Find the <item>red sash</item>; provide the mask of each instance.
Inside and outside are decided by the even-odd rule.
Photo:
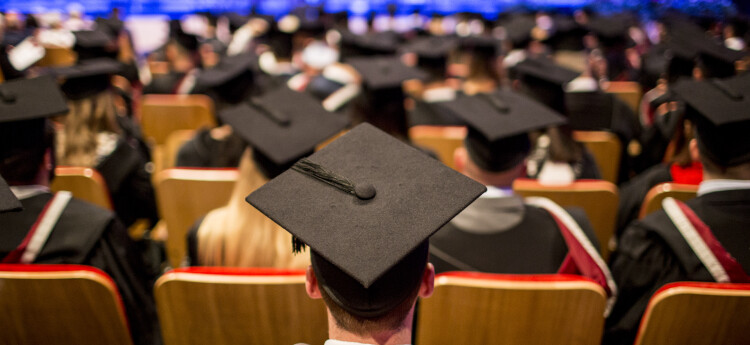
[[[718,282],[743,283],[750,283],[750,276],[746,274],[742,267],[737,261],[721,244],[715,237],[709,227],[696,215],[694,211],[683,202],[672,199],[677,206],[676,208],[672,207],[667,211],[667,204],[672,202],[665,200],[665,209],[673,222],[694,252]],[[684,225],[678,224],[680,219],[676,219],[673,214],[670,214],[670,210],[678,210],[687,219],[694,229],[698,236],[691,236],[682,229]],[[710,267],[713,260],[720,265],[724,272],[714,267]],[[700,241],[705,247],[696,244],[692,241]],[[707,252],[701,248],[707,248]],[[729,281],[720,281],[727,279]]]
[[[46,241],[52,229],[57,222],[62,211],[65,207],[70,199],[70,192],[61,192],[55,194],[48,202],[40,213],[29,231],[19,246],[5,256],[0,263],[8,264],[27,263],[31,262],[22,262],[30,259],[28,256],[25,260],[23,257],[29,251],[31,242],[34,242],[31,257],[32,262],[41,249]],[[40,233],[36,233],[40,230],[40,224],[42,229]],[[52,208],[52,212],[48,212]]]

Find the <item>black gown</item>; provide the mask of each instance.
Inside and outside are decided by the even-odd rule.
[[[461,229],[459,225],[462,217],[466,217],[468,213],[460,214],[430,238],[430,261],[435,267],[436,273],[459,270],[467,270],[494,273],[519,274],[551,274],[557,272],[568,252],[567,246],[558,226],[552,216],[544,209],[520,203],[520,197],[492,199],[480,198],[462,212],[471,212],[472,223],[477,221],[493,229],[491,233],[474,233]],[[580,226],[584,232],[598,250],[599,243],[584,211],[577,208],[566,209]],[[465,266],[450,262],[454,259],[460,262]],[[513,199],[519,201],[514,204]]]
[[[643,172],[621,186],[617,217],[616,230],[616,237],[619,237],[628,225],[637,218],[640,211],[641,206],[646,195],[651,188],[661,183],[670,182],[673,180],[668,164],[659,164]]]
[[[125,306],[131,333],[135,344],[160,344],[160,339],[158,322],[152,292],[155,277],[148,274],[141,256],[121,223],[115,218],[113,213],[82,201],[72,199],[65,209],[60,219],[53,229],[46,243],[34,263],[45,264],[77,264],[93,266],[106,272],[115,282]],[[51,198],[53,194],[45,193],[22,200],[24,211],[0,214],[0,257],[5,257],[20,244],[44,207]]]
[[[94,168],[101,173],[106,183],[111,196],[115,212],[120,220],[129,228],[137,219],[147,219],[153,227],[159,220],[155,198],[155,195],[150,176],[146,169],[147,161],[142,155],[136,144],[132,144],[124,138],[120,138],[117,143],[116,148]]]
[[[665,284],[678,281],[698,281],[713,282],[713,278],[697,257],[663,210],[652,214],[628,227],[623,234],[617,249],[612,256],[610,266],[619,290],[618,299],[605,324],[604,344],[632,344],[636,335],[641,317],[652,294]],[[737,261],[743,268],[746,273],[750,273],[750,227],[750,189],[744,189],[709,193],[685,202],[711,230],[718,241]]]

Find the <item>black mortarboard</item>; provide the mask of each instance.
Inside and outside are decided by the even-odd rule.
[[[0,213],[12,211],[17,211],[22,210],[22,206],[20,202],[16,197],[11,191],[8,185],[4,179],[0,175]]]
[[[501,50],[500,41],[492,36],[483,35],[481,36],[474,35],[459,38],[459,45],[462,50],[470,51],[473,53],[488,59],[497,56]]]
[[[363,57],[347,59],[345,62],[354,67],[362,76],[363,82],[367,88],[375,90],[378,89],[397,88],[401,88],[402,82],[411,79],[426,79],[426,74],[418,69],[404,65],[402,61],[396,57],[391,56],[389,57]]]
[[[261,96],[222,111],[219,114],[221,120],[232,127],[236,133],[251,145],[255,151],[256,159],[260,164],[267,176],[272,177],[285,170],[298,159],[312,152],[317,144],[329,138],[343,129],[347,123],[337,116],[325,110],[319,102],[310,95],[294,91],[286,87],[282,86]]]
[[[213,90],[217,98],[224,102],[233,104],[241,101],[248,95],[252,88],[253,82],[253,71],[257,63],[257,56],[252,53],[245,53],[236,55],[223,57],[219,63],[214,67],[202,70],[199,74],[196,80],[196,91]]]
[[[449,54],[458,46],[456,39],[449,37],[443,37],[434,36],[428,37],[417,38],[406,44],[403,48],[406,51],[415,53],[417,56],[417,66],[429,73],[431,78],[436,79],[440,79],[444,78],[447,71],[447,62]]]
[[[484,186],[476,182],[368,124],[362,124],[269,182],[248,196],[246,200],[302,242],[311,247],[311,262],[320,287],[333,302],[353,315],[370,318],[386,314],[413,294],[418,287],[427,262],[428,238],[486,190]]]
[[[392,32],[373,32],[362,35],[355,34],[346,29],[339,30],[342,36],[342,55],[346,58],[357,56],[392,55],[396,52],[399,44],[399,39],[397,34]]]
[[[565,95],[566,114],[568,118],[571,129],[585,131],[598,131],[608,129],[612,127],[612,116],[615,103],[615,96],[611,94],[598,90],[587,92],[567,92]]]
[[[532,37],[531,33],[536,25],[536,22],[533,16],[523,14],[519,14],[513,16],[502,24],[506,33],[506,39],[511,41],[514,48],[524,48],[530,42]]]
[[[563,87],[569,82],[577,77],[580,73],[558,65],[549,59],[539,58],[534,59],[527,59],[517,64],[511,68],[513,72],[522,82],[521,90],[528,95],[561,113],[565,113],[564,100],[564,91]]]
[[[182,32],[184,31],[179,31],[173,38],[174,42],[184,49],[189,52],[197,52],[199,45],[199,40],[197,36],[193,34]]]
[[[697,136],[701,153],[706,155],[714,162],[722,166],[732,166],[745,163],[750,161],[750,142],[747,138],[750,129],[750,73],[727,79],[712,79],[705,81],[682,80],[677,83],[671,89],[686,105],[686,116],[696,123]]]
[[[527,133],[533,130],[564,124],[567,120],[561,115],[542,104],[521,94],[507,91],[496,91],[486,94],[460,95],[454,100],[441,104],[464,120],[469,128],[469,132],[465,141],[465,145],[473,161],[486,171],[503,171],[516,165],[524,159],[529,152],[529,145]]]
[[[746,53],[740,51],[736,51],[728,48],[722,43],[717,42],[704,35],[701,37],[697,37],[692,40],[693,45],[699,56],[706,78],[726,78],[735,75],[735,61],[739,60],[745,57]]]
[[[597,16],[589,20],[588,27],[597,37],[602,45],[605,46],[610,47],[619,45],[632,44],[632,39],[630,39],[628,31],[630,23],[628,16],[616,15],[614,16]]]
[[[106,58],[99,58],[97,59],[85,60],[76,65],[71,66],[54,68],[49,70],[49,74],[66,79],[60,88],[68,99],[74,100],[81,99],[97,94],[106,90],[111,86],[110,77],[120,71],[122,67],[121,63],[115,60]]]
[[[94,30],[85,30],[73,32],[75,39],[75,43],[73,48],[76,52],[78,56],[78,61],[106,57],[115,57],[117,52],[116,46],[114,42],[114,37],[109,34],[107,30],[99,29]]]
[[[106,18],[100,17],[95,20],[97,25],[97,29],[107,32],[110,36],[114,37],[118,36],[124,27],[124,22],[118,18]]]

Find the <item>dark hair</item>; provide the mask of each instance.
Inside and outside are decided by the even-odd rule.
[[[50,150],[54,160],[54,130],[50,121],[43,119],[30,120],[0,125],[0,172],[10,185],[21,185],[34,183],[44,159],[45,153]]]

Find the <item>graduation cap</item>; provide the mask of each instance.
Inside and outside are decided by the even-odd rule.
[[[255,150],[254,157],[268,177],[274,177],[286,169],[298,159],[311,153],[317,144],[339,132],[348,124],[341,118],[325,110],[318,100],[307,94],[294,91],[286,87],[282,86],[265,94],[219,112],[220,119],[227,124]]]
[[[361,35],[355,34],[344,28],[339,30],[342,36],[341,42],[342,54],[345,58],[359,56],[392,55],[397,51],[399,43],[399,38],[397,34],[393,32],[373,32]]]
[[[424,79],[427,77],[424,72],[412,67],[407,66],[398,58],[393,55],[388,57],[363,57],[347,59],[346,62],[353,67],[362,75],[365,86],[371,89],[401,88],[403,81],[411,79]]]
[[[106,30],[97,28],[96,30],[85,30],[73,32],[75,39],[74,50],[78,56],[78,61],[106,57],[115,58],[117,51],[114,41],[115,38]]]
[[[564,98],[564,90],[563,88],[566,84],[580,75],[580,73],[555,64],[552,60],[541,58],[527,59],[517,64],[511,68],[513,72],[522,82],[521,90],[529,96],[561,113],[565,113]]]
[[[750,161],[750,142],[747,138],[750,128],[750,75],[747,74],[727,79],[712,79],[704,81],[684,80],[680,81],[670,89],[686,104],[686,116],[695,122],[698,141],[701,152],[717,164],[727,167],[745,163]]]
[[[487,59],[497,56],[501,50],[500,41],[492,36],[484,35],[473,35],[459,38],[459,47],[463,50],[472,52],[472,53]]]
[[[735,62],[745,57],[746,54],[744,52],[732,50],[721,43],[714,41],[710,38],[704,35],[702,37],[693,39],[692,42],[694,47],[699,54],[699,58],[706,78],[726,78],[735,75]]]
[[[566,114],[568,118],[571,129],[585,131],[597,131],[612,128],[612,115],[614,110],[615,102],[614,95],[599,90],[588,92],[567,92],[565,95]]]
[[[606,47],[611,47],[621,45],[632,45],[635,43],[630,39],[628,31],[630,26],[630,17],[619,15],[613,16],[599,16],[589,19],[588,28],[597,36],[601,44]]]
[[[486,187],[476,182],[368,124],[361,124],[313,155],[296,163],[293,167],[250,194],[245,200],[294,235],[296,243],[302,242],[311,248],[311,261],[319,287],[339,306],[353,315],[370,318],[384,315],[411,296],[418,287],[427,262],[428,238],[485,191]]]
[[[444,78],[446,73],[448,56],[459,44],[453,37],[433,36],[431,37],[425,37],[417,38],[403,46],[404,51],[412,52],[417,55],[417,66],[428,72],[433,79],[440,79]]]
[[[196,90],[202,91],[207,90],[212,90],[218,99],[224,102],[232,104],[238,103],[245,98],[252,89],[253,81],[253,71],[257,64],[257,56],[252,53],[245,53],[236,55],[223,57],[217,65],[211,68],[202,70],[199,74],[196,80]]]
[[[53,68],[47,71],[50,75],[66,79],[60,88],[68,99],[75,100],[86,98],[104,91],[111,87],[110,77],[118,72],[122,69],[122,65],[118,61],[107,58],[96,58],[98,59],[85,60],[76,65],[64,67]]]
[[[532,37],[532,31],[536,25],[535,17],[525,14],[519,14],[511,17],[506,21],[502,25],[506,33],[506,39],[511,41],[514,48],[522,48],[528,45]]]
[[[487,94],[465,95],[459,95],[455,100],[443,103],[444,107],[449,109],[465,121],[469,129],[468,135],[465,140],[465,145],[470,156],[475,163],[484,170],[497,172],[506,170],[520,163],[527,155],[530,149],[528,131],[564,124],[566,121],[565,117],[532,99],[518,93],[498,90]]]
[[[0,175],[0,213],[12,211],[19,211],[23,208],[20,202],[14,194],[13,194],[5,180]]]

